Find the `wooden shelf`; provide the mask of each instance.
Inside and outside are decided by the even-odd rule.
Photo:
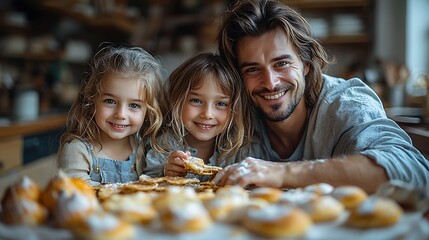
[[[0,32],[5,33],[11,34],[24,35],[27,33],[28,29],[27,27],[21,26],[13,26],[8,24],[1,21],[0,22]]]
[[[365,7],[369,5],[369,1],[367,0],[282,0],[281,2],[290,6],[296,7],[301,9],[310,8],[324,8],[343,7]]]
[[[367,35],[369,34],[357,34],[355,35],[342,35],[344,36],[337,35],[333,35],[325,38],[321,38],[320,41],[324,44],[357,44],[361,43],[366,44],[370,42],[371,41],[369,36]]]
[[[119,14],[99,15],[93,16],[89,16],[79,12],[73,10],[73,5],[63,3],[59,1],[43,1],[40,7],[46,10],[63,16],[67,16],[86,25],[94,27],[113,28],[125,32],[129,33],[135,30],[136,25],[136,21]]]
[[[62,113],[60,114],[55,114],[46,116],[42,116],[36,120],[30,121],[18,121],[12,122],[6,126],[0,126],[0,138],[15,136],[20,136],[33,134],[65,127],[67,117],[67,113]]]
[[[4,59],[21,60],[29,60],[46,61],[50,61],[59,60],[63,58],[63,53],[62,51],[60,52],[56,52],[36,53],[32,53],[12,54],[6,54],[0,53],[0,59]]]

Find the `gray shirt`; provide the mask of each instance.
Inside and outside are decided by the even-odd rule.
[[[283,162],[292,161],[326,159],[343,155],[356,154],[363,154],[373,159],[385,169],[390,179],[398,179],[422,188],[429,192],[429,162],[412,144],[410,137],[392,120],[387,118],[381,101],[373,90],[360,80],[356,78],[346,80],[323,75],[324,83],[319,97],[313,109],[311,109],[305,133],[298,146],[290,157],[282,160],[277,153],[271,148],[266,129],[262,122],[258,123],[262,141],[271,161]]]

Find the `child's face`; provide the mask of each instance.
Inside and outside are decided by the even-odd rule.
[[[208,76],[202,81],[202,86],[197,89],[192,89],[186,99],[184,105],[182,115],[182,119],[189,134],[186,137],[188,142],[203,141],[207,141],[212,140],[224,130],[228,122],[230,114],[230,96],[224,95],[213,77]]]
[[[146,111],[146,106],[143,100],[143,92],[140,82],[133,78],[124,78],[110,74],[105,76],[102,82],[101,87],[102,94],[97,99],[95,104],[96,108],[95,120],[98,126],[101,130],[101,137],[102,142],[113,140],[122,139],[139,131],[143,124]]]

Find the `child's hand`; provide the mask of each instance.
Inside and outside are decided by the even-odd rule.
[[[185,152],[177,150],[170,153],[167,162],[164,166],[164,176],[185,176],[186,174],[185,170],[184,161],[190,156],[190,152]]]

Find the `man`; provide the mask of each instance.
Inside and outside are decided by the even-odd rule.
[[[329,183],[334,186],[345,185],[356,185],[370,193],[375,191],[380,184],[391,179],[400,179],[429,191],[429,163],[413,145],[408,135],[394,122],[386,117],[381,101],[371,89],[358,79],[345,80],[326,75],[321,72],[328,63],[327,54],[318,42],[311,37],[310,29],[305,19],[293,10],[277,1],[264,0],[260,1],[245,0],[238,3],[231,11],[226,14],[218,36],[220,54],[240,72],[244,85],[253,104],[257,110],[256,129],[270,159],[262,160],[249,157],[241,162],[226,168],[216,176],[213,182],[221,185],[232,184],[266,186],[285,188],[295,188],[321,182]]]

